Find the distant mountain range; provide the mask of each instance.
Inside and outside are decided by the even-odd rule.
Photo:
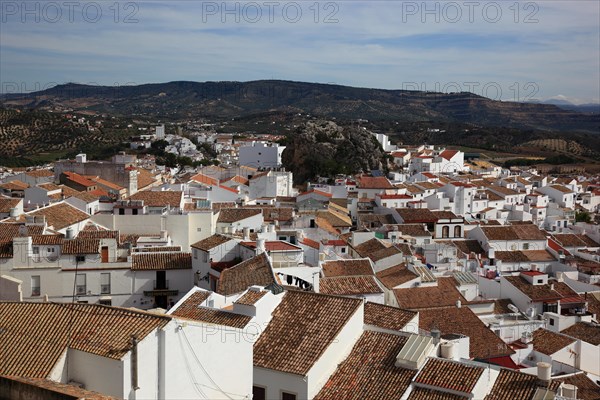
[[[7,107],[83,111],[122,116],[144,115],[174,121],[203,117],[212,118],[224,118],[245,117],[263,113],[276,112],[309,114],[325,118],[362,119],[373,121],[395,121],[437,124],[468,124],[477,127],[507,127],[519,129],[557,132],[600,133],[600,114],[587,114],[580,111],[595,110],[592,106],[577,106],[565,104],[525,103],[496,101],[466,92],[446,94],[442,93],[362,88],[325,84],[272,80],[246,82],[194,82],[182,81],[165,83],[115,87],[69,84],[61,85],[42,91],[25,94],[11,94],[0,96],[0,102]]]
[[[560,108],[571,111],[575,111],[581,113],[591,113],[600,114],[600,103],[575,104],[566,100],[558,99],[550,99],[542,102],[542,103],[555,105]]]

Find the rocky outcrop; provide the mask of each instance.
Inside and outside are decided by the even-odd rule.
[[[294,183],[301,183],[318,176],[332,177],[338,174],[352,174],[373,169],[381,169],[385,167],[385,154],[380,145],[371,133],[361,127],[342,127],[331,121],[310,121],[298,129],[296,133],[291,136],[282,156],[283,165],[294,174]]]

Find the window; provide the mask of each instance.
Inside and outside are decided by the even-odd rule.
[[[550,326],[554,326],[555,322],[556,321],[552,318],[549,319],[549,324]]]
[[[100,290],[101,294],[110,294],[111,290],[111,284],[110,273],[101,273],[100,286]]]
[[[75,261],[78,262],[85,262],[85,255],[76,255],[75,257]]]
[[[197,250],[195,249],[193,249],[193,255],[194,259],[198,259],[197,252]]]
[[[447,226],[443,226],[442,229],[442,238],[448,238],[449,236],[449,227]]]
[[[208,262],[208,254],[207,252],[203,252],[203,262],[206,262],[204,263]]]
[[[266,388],[263,387],[253,386],[253,394],[252,399],[255,400],[266,400]]]
[[[341,249],[341,253],[346,253],[346,247],[342,247]]]
[[[538,279],[537,282],[539,284],[543,284],[544,282],[544,280],[542,279]]]
[[[40,276],[32,276],[31,279],[31,296],[40,296],[41,292],[40,283]]]
[[[281,395],[281,400],[296,400],[297,398],[296,394],[294,394],[287,392],[282,392]]]
[[[84,274],[77,274],[76,277],[76,294],[79,295],[85,295],[87,291],[86,284],[86,275]]]
[[[139,209],[135,208],[133,209],[132,210],[132,214],[134,215],[138,215],[138,210]]]
[[[123,208],[119,208],[119,215],[124,215],[125,213],[125,209]]]
[[[39,247],[35,246],[32,249],[33,254],[35,255],[39,255]]]
[[[110,299],[100,299],[97,303],[101,305],[112,306],[112,300]]]
[[[459,226],[455,226],[454,229],[454,237],[462,237],[461,231],[461,227]]]

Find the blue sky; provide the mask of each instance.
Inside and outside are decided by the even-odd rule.
[[[200,81],[280,79],[394,89],[416,89],[443,91],[465,90],[496,99],[524,101],[534,99],[564,98],[576,103],[598,102],[600,95],[600,2],[596,1],[456,1],[431,2],[413,1],[258,1],[254,2],[188,1],[73,1],[71,6],[63,0],[31,2],[1,0],[0,5],[0,78],[2,92],[29,91],[67,82],[119,85],[186,80]]]

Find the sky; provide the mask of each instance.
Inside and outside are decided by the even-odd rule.
[[[0,0],[0,80],[2,93],[29,92],[68,82],[119,86],[184,80],[195,81],[241,81],[275,79],[327,83],[363,87],[451,92],[468,91],[491,98],[509,101],[566,100],[578,104],[600,101],[600,0],[491,1],[251,1],[247,2],[195,1],[75,1],[22,1]]]

